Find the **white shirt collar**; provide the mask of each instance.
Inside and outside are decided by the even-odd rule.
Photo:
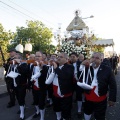
[[[93,67],[93,70],[98,70],[100,66],[100,65],[96,68]]]
[[[61,68],[65,65],[63,65],[59,66],[60,69],[63,69]]]

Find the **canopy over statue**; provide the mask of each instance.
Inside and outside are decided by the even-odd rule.
[[[74,19],[72,21],[68,26],[66,29],[67,31],[78,30],[82,30],[82,29],[87,27],[83,20],[82,20],[80,16],[79,18],[79,11],[76,11],[75,13],[76,15]]]
[[[106,47],[108,46],[114,46],[114,44],[113,39],[96,40],[93,40],[93,38],[95,38],[94,34],[92,34],[89,32],[89,28],[85,23],[81,17],[79,17],[79,15],[80,11],[78,10],[75,11],[75,16],[73,20],[71,22],[66,29],[68,31],[66,32],[70,34],[70,37],[66,38],[63,42],[61,47],[61,51],[66,52],[68,55],[72,53],[72,52],[76,52],[77,54],[81,54],[80,53],[84,55],[86,59],[88,57],[89,57],[92,52],[93,45],[94,46]],[[91,19],[94,16],[90,16]]]
[[[110,46],[114,46],[114,42],[113,39],[103,39],[101,40],[97,40],[92,42],[92,46],[100,46],[105,47]]]
[[[70,23],[66,29],[68,33],[70,33],[71,36],[64,41],[62,45],[62,49],[61,49],[62,51],[68,53],[66,54],[71,54],[72,52],[76,52],[78,54],[82,53],[82,55],[83,53],[86,58],[88,54],[89,56],[90,47],[88,49],[88,42],[89,44],[92,42],[90,42],[92,35],[91,36],[87,35],[89,34],[89,29],[84,22],[80,16],[79,18],[79,11],[77,11],[79,10],[75,11],[75,16],[71,23]]]

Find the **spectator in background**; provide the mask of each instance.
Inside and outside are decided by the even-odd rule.
[[[100,63],[108,66],[111,67],[111,65],[110,60],[108,55],[104,57],[104,53],[101,53],[101,60],[102,62]]]
[[[110,59],[110,61],[113,73],[116,75],[117,73],[117,58],[113,55]]]

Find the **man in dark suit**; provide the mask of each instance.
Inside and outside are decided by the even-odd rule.
[[[33,74],[29,76],[31,76],[31,77],[29,81],[29,86],[32,85],[33,96],[35,108],[36,108],[36,112],[33,117],[34,118],[36,118],[40,116],[40,120],[44,120],[45,110],[45,106],[46,90],[46,86],[45,82],[48,70],[48,67],[44,64],[43,59],[43,55],[41,51],[37,51],[35,55],[35,61],[39,64],[35,66],[34,63],[31,67],[31,69],[29,73],[29,74]]]
[[[32,74],[34,65],[33,67],[33,61],[35,61],[35,54],[30,54],[29,59],[30,60],[27,60],[32,62],[28,63],[28,87],[29,89],[33,87],[31,84],[31,81],[30,81]],[[34,100],[32,104],[33,106],[34,104]],[[33,96],[33,92],[32,90],[32,94]]]
[[[77,85],[77,81],[79,81],[79,78],[80,74],[79,69],[80,65],[84,59],[84,55],[82,54],[81,53],[78,57],[77,53],[74,52],[70,54],[70,58],[71,62],[74,67],[74,89],[76,93],[77,107],[78,108],[77,113],[78,118],[81,118],[82,117],[82,113],[83,99],[83,89],[78,86]]]
[[[57,59],[58,64],[57,65],[54,61],[53,64],[55,73],[54,74],[51,80],[50,80],[51,82],[47,81],[50,83],[49,84],[52,82],[53,82],[53,108],[56,113],[57,117],[57,120],[62,120],[63,117],[63,120],[71,120],[71,114],[72,102],[73,86],[74,69],[75,68],[71,65],[67,63],[67,61],[68,57],[66,53],[60,53],[58,56],[58,61]],[[45,83],[48,84],[47,82]]]
[[[84,114],[85,120],[90,120],[91,116],[91,115],[94,111],[94,116],[96,120],[105,120],[105,115],[107,107],[107,93],[109,90],[109,95],[108,102],[109,106],[113,106],[115,104],[116,100],[117,89],[116,84],[115,77],[110,67],[107,66],[103,64],[101,64],[101,53],[97,52],[95,54],[94,52],[90,60],[86,60],[81,63],[84,66],[80,66],[80,70],[82,71],[84,69],[85,74],[83,75],[85,78],[85,83],[91,87],[89,89],[84,87],[85,91],[85,99],[84,110]],[[79,86],[82,87],[83,87],[83,83],[82,86],[78,83]],[[91,66],[90,64],[91,61]],[[84,68],[85,66],[85,70]],[[87,79],[88,77],[88,81]]]
[[[11,94],[13,92],[15,92],[16,97],[18,101],[18,103],[20,107],[20,120],[24,120],[24,116],[25,102],[26,90],[27,92],[26,88],[27,90],[27,79],[28,65],[24,62],[20,61],[22,60],[22,55],[19,53],[18,53],[14,56],[14,60],[13,60],[15,63],[12,68],[11,71],[14,71],[19,74],[14,78],[14,76],[8,76],[7,74],[7,78],[11,79],[10,84],[10,90]]]
[[[10,101],[8,103],[7,108],[10,108],[14,106],[15,104],[15,93],[14,90],[11,94],[10,89],[10,83],[11,79],[10,78],[6,78],[7,73],[9,73],[8,69],[9,70],[10,70],[12,66],[11,64],[11,67],[9,62],[14,59],[14,55],[15,56],[17,52],[16,49],[13,48],[8,51],[10,56],[11,57],[7,59],[7,62],[2,66],[4,67],[6,72],[5,75],[5,80],[7,88],[8,93],[10,98]],[[10,68],[9,69],[9,67],[10,67]]]
[[[111,66],[114,74],[117,74],[117,58],[113,55],[110,59]]]
[[[110,59],[107,54],[107,56],[104,56],[104,53],[101,53],[101,64],[103,64],[110,67],[111,69],[112,67],[111,66]]]
[[[49,85],[47,85],[47,103],[46,107],[49,108],[47,107],[52,107],[53,103],[52,98],[53,94],[53,90],[52,83]],[[57,54],[51,54],[51,56],[49,60],[49,62],[52,61],[56,61],[57,59]],[[53,66],[49,66],[47,77],[48,77],[51,72],[51,67]]]

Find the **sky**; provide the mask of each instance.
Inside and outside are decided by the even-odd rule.
[[[74,12],[77,10],[81,11],[80,17],[84,18],[93,15],[94,17],[95,18],[84,19],[84,21],[91,31],[98,37],[105,39],[113,39],[115,44],[114,50],[118,53],[120,53],[120,6],[120,0],[0,0],[0,22],[3,26],[5,30],[10,30],[14,32],[15,32],[17,26],[21,27],[22,26],[26,27],[26,20],[38,20],[43,22],[48,27],[53,29],[53,32],[56,32],[58,28],[58,23],[61,23],[61,28],[62,32],[64,32],[69,24],[74,18],[75,16]],[[110,49],[111,50],[109,47],[108,50]]]

